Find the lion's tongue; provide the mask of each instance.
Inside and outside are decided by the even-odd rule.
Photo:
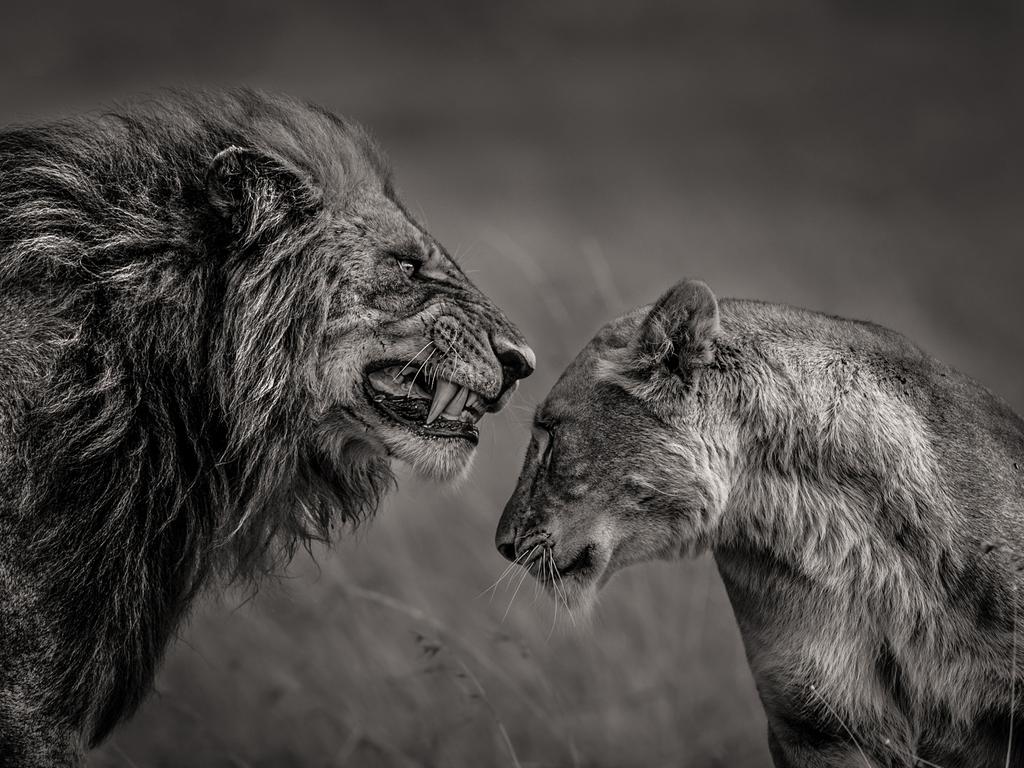
[[[441,380],[437,384],[426,420],[426,424],[431,424],[450,404],[454,407],[461,400],[458,413],[461,411],[468,395],[466,389],[446,380]],[[454,418],[458,417],[457,413]]]

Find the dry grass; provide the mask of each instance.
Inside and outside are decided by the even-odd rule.
[[[104,750],[96,765],[179,765],[186,749],[190,765],[299,766],[509,765],[534,766],[748,765],[763,755],[761,719],[724,597],[707,561],[628,574],[612,586],[591,627],[569,632],[564,612],[551,633],[553,605],[524,581],[506,618],[502,618],[519,581],[518,574],[489,597],[480,595],[503,565],[489,546],[496,508],[471,488],[456,501],[414,481],[404,483],[408,496],[428,500],[417,506],[397,501],[358,542],[296,565],[295,579],[267,590],[235,611],[240,595],[203,609],[172,656],[158,684],[159,693]]]

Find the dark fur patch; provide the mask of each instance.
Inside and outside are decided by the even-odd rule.
[[[330,442],[313,433],[307,382],[323,336],[334,283],[318,255],[325,219],[285,195],[261,197],[248,218],[225,219],[208,202],[206,172],[216,153],[235,145],[274,158],[333,199],[343,198],[349,185],[371,176],[390,190],[384,158],[361,129],[315,107],[247,90],[222,94],[178,95],[89,118],[0,132],[0,294],[17,295],[62,331],[39,353],[11,351],[0,364],[1,387],[31,404],[3,420],[10,403],[0,403],[0,476],[13,491],[10,502],[0,494],[0,578],[6,566],[24,593],[0,594],[12,622],[0,631],[0,692],[32,689],[26,681],[46,679],[40,701],[29,701],[42,729],[83,734],[93,744],[136,707],[147,689],[168,640],[194,597],[212,579],[256,578],[288,560],[299,544],[328,537],[334,522],[356,523],[373,512],[392,479],[387,463],[356,440]],[[8,325],[12,308],[0,302],[0,325]],[[30,604],[42,611],[30,623],[24,618]],[[19,713],[0,711],[0,722],[17,720]]]

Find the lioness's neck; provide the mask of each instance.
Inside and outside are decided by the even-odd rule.
[[[937,477],[938,465],[920,414],[897,394],[866,355],[855,352],[848,335],[880,333],[878,329],[809,313],[746,302],[726,302],[723,311],[719,363],[707,372],[705,385],[736,430],[736,460],[729,498],[712,541],[716,549],[758,552],[852,607],[857,604],[885,623],[886,617],[927,614],[934,602],[939,567],[949,568],[952,548],[949,506]]]

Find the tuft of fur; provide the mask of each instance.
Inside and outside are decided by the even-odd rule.
[[[0,342],[0,559],[0,754],[4,765],[62,765],[76,761],[84,744],[95,744],[139,704],[169,640],[197,593],[209,584],[260,577],[287,562],[297,547],[368,518],[393,482],[387,451],[355,401],[369,351],[402,341],[405,325],[430,329],[408,306],[459,315],[475,334],[520,338],[395,199],[386,160],[364,130],[313,105],[246,90],[223,93],[176,94],[84,118],[0,132]],[[433,253],[447,282],[402,287],[386,253],[416,247]],[[482,358],[471,374],[491,377],[498,363]]]

